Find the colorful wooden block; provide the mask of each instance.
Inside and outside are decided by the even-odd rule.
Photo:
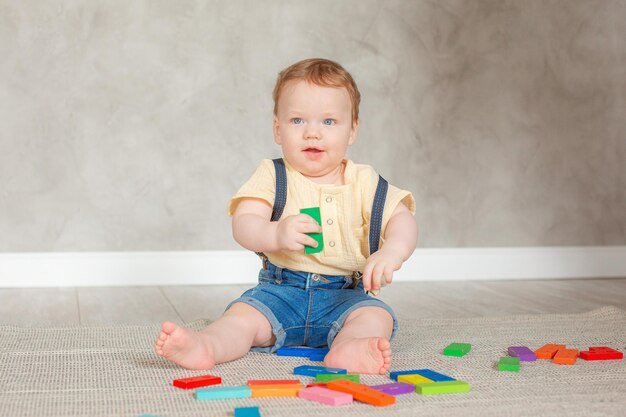
[[[517,357],[502,357],[499,362],[498,365],[498,370],[500,371],[519,372],[520,368],[520,359]]]
[[[402,382],[414,385],[416,384],[425,383],[429,383],[434,382],[434,381],[423,376],[418,374],[413,374],[415,375],[400,375],[397,380],[398,382]]]
[[[415,392],[415,385],[409,383],[399,382],[394,383],[384,384],[371,386],[369,387],[387,394],[392,395],[398,395],[411,393]]]
[[[562,344],[546,344],[535,351],[536,357],[538,359],[552,359],[559,349],[563,349],[567,347]]]
[[[470,391],[470,386],[467,382],[456,380],[450,381],[435,382],[419,384],[415,385],[415,389],[417,393],[424,395],[432,395],[452,393],[461,393]]]
[[[289,385],[263,386],[251,387],[251,395],[253,398],[262,397],[289,397],[298,395],[299,390],[303,388],[303,384],[293,385]]]
[[[514,357],[519,357],[521,361],[535,361],[537,358],[535,353],[526,346],[513,346],[508,348],[508,355]]]
[[[319,382],[326,383],[330,381],[341,379],[349,380],[353,382],[360,383],[360,375],[356,374],[317,374],[314,381]]]
[[[330,368],[318,366],[303,365],[298,367],[294,368],[294,375],[301,375],[314,377],[318,374],[346,374],[348,370],[337,368]]]
[[[588,351],[580,351],[580,358],[587,360],[619,360],[623,359],[623,353],[609,347],[603,346],[598,347],[590,347]]]
[[[251,397],[251,388],[246,385],[241,386],[227,386],[204,388],[197,389],[195,392],[195,398],[198,400],[229,399],[238,398],[246,398]]]
[[[317,353],[313,353],[309,356],[309,360],[312,361],[317,361],[322,362],[324,359],[327,353],[328,352],[315,352]]]
[[[300,385],[301,381],[298,379],[289,379],[285,380],[248,380],[247,385],[251,387],[264,386],[269,386],[282,385],[280,386],[289,385]]]
[[[261,416],[258,405],[253,407],[238,407],[233,409],[234,417],[261,417]]]
[[[572,349],[559,349],[555,355],[553,359],[554,363],[559,364],[572,365],[576,362],[578,355],[578,350]]]
[[[435,382],[453,381],[456,379],[449,376],[433,371],[429,369],[419,369],[421,370],[417,370],[416,374],[423,376]]]
[[[309,358],[313,355],[325,355],[329,352],[329,348],[321,348],[299,347],[282,347],[276,350],[276,354],[279,356],[307,357]]]
[[[318,382],[316,383],[311,383],[306,385],[306,388],[315,387],[321,387],[326,388],[327,386],[327,384],[326,383]]]
[[[318,253],[322,251],[324,246],[323,237],[322,233],[309,233],[307,234],[318,242],[318,246],[315,248],[309,246],[305,246],[304,250],[305,254],[311,254]],[[312,207],[310,208],[306,208],[300,209],[300,213],[306,214],[310,216],[321,226],[321,215],[319,207]]]
[[[455,380],[455,379],[446,375],[438,373],[429,369],[418,369],[416,370],[411,370],[395,371],[390,373],[390,378],[397,381],[398,380],[398,376],[403,375],[421,375],[433,381],[451,381]]]
[[[189,389],[207,386],[221,384],[221,377],[217,376],[209,375],[202,375],[204,376],[193,377],[173,380],[173,386],[184,389]]]
[[[396,400],[394,396],[383,393],[365,385],[346,380],[337,380],[328,382],[328,388],[333,390],[351,394],[355,400],[370,404],[377,406],[386,406],[395,404]]]
[[[443,349],[443,354],[447,356],[453,356],[460,357],[465,355],[470,352],[472,346],[468,343],[452,343]]]
[[[298,396],[305,399],[322,403],[334,406],[349,404],[353,402],[353,398],[352,394],[332,390],[321,387],[309,387],[311,388],[306,388],[299,391]]]

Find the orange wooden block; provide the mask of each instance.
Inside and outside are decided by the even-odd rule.
[[[278,385],[282,386],[297,385],[302,383],[299,379],[287,379],[285,380],[248,380],[247,385],[251,387],[266,386],[274,386]]]
[[[552,359],[560,348],[565,350],[566,346],[561,344],[547,344],[539,348],[535,352],[537,359]]]
[[[296,384],[289,384],[287,385],[259,386],[251,387],[251,397],[255,398],[258,397],[286,397],[297,396],[299,390],[303,388],[302,384],[294,385]]]
[[[355,400],[377,406],[386,406],[394,404],[396,401],[396,397],[376,390],[366,385],[357,383],[347,380],[335,380],[327,382],[327,388],[333,390],[352,394]]]
[[[554,363],[561,364],[571,365],[575,363],[577,359],[578,355],[578,350],[572,349],[559,349],[554,357]]]

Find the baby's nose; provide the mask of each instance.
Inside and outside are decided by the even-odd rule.
[[[319,139],[320,135],[319,129],[316,128],[312,126],[310,126],[306,129],[305,134],[305,138],[308,139]]]

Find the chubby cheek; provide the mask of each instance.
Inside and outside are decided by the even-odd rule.
[[[288,141],[283,141],[282,145],[282,149],[283,153],[286,157],[295,157],[299,156],[300,150],[300,149],[297,145],[292,142]]]

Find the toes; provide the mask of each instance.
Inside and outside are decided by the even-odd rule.
[[[165,337],[166,336],[172,333],[177,327],[177,326],[175,323],[167,321],[166,321],[162,323],[162,332],[165,333]]]
[[[390,350],[391,344],[390,346],[390,342],[386,339],[382,338],[379,338],[378,341],[378,349],[382,352]]]

